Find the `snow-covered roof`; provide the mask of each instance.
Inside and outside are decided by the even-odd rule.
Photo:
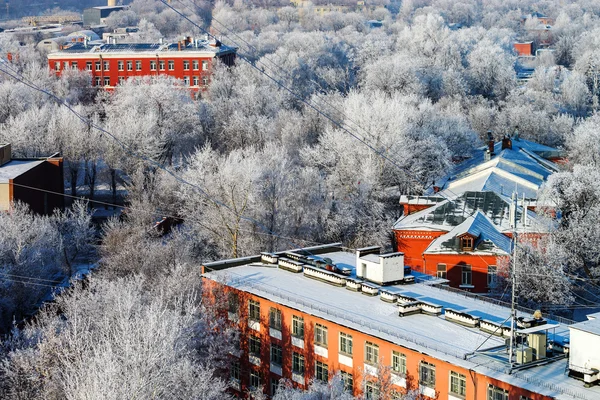
[[[9,183],[9,179],[14,179],[28,171],[36,167],[46,160],[11,160],[11,161],[1,166],[0,167],[0,183]]]
[[[470,159],[455,166],[451,173],[436,182],[436,186],[440,188],[442,196],[453,198],[466,191],[494,191],[499,194],[510,195],[515,192],[521,197],[533,199],[537,198],[537,192],[549,175],[558,170],[557,166],[547,159],[561,157],[561,150],[518,138],[512,138],[512,148],[502,149],[502,142],[495,143],[494,148],[495,155],[489,160],[485,158],[487,147],[482,147],[476,150]],[[433,188],[424,194],[429,195],[434,194]]]
[[[477,211],[474,216],[469,216],[460,224],[447,233],[434,240],[424,253],[439,253],[458,252],[459,250],[455,242],[454,238],[467,233],[476,238],[473,251],[469,251],[470,254],[477,254],[481,253],[499,255],[497,254],[507,255],[511,253],[511,240],[506,235],[502,234],[492,222],[481,212]]]
[[[474,215],[478,211],[485,215],[503,233],[512,231],[510,216],[510,197],[502,196],[493,191],[465,191],[458,197],[451,200],[443,200],[428,208],[402,217],[394,223],[393,230],[420,230],[427,229],[447,232],[461,224],[470,216]],[[518,206],[517,211],[517,227],[519,231],[530,232],[544,232],[543,226],[537,222],[538,217],[535,212],[528,210],[524,226],[522,217],[523,207]]]
[[[236,51],[235,48],[224,45],[216,46],[211,45],[209,41],[205,40],[199,40],[192,43],[188,43],[183,45],[176,43],[167,43],[163,44],[157,43],[105,43],[97,46],[93,46],[79,42],[73,44],[49,55],[49,57],[56,56],[63,56],[67,54],[101,54],[124,53],[135,53],[162,54],[166,53],[173,54],[205,53],[217,55]]]
[[[597,335],[600,335],[600,313],[588,315],[588,320],[574,324],[569,326],[569,328],[576,329]]]
[[[505,364],[492,358],[480,355],[464,358],[465,354],[473,352],[485,342],[485,348],[506,344],[504,339],[492,336],[479,330],[447,321],[443,315],[436,316],[421,314],[399,317],[397,305],[382,301],[376,296],[368,296],[306,277],[302,274],[289,272],[272,265],[254,261],[246,264],[204,273],[204,277],[317,317],[430,356],[486,375],[533,392],[560,399],[600,399],[600,387],[584,388],[580,381],[570,378],[564,373],[568,360],[562,360],[507,374]],[[475,316],[500,324],[506,323],[511,309],[425,284],[386,286],[385,291],[399,294]],[[352,267],[354,277],[356,258],[353,252],[333,251],[313,257],[330,258],[337,266]],[[565,343],[569,337],[568,325],[560,324],[554,333],[553,340]],[[204,265],[210,271],[211,263]],[[520,316],[530,316],[519,312]]]

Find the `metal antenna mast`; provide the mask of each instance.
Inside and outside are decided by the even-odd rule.
[[[511,217],[512,217],[513,232],[512,267],[512,285],[511,308],[511,329],[509,355],[509,373],[512,373],[515,339],[515,329],[517,313],[516,306],[516,296],[517,276],[516,272],[517,268],[517,220],[518,222],[517,213],[517,194],[513,192],[511,205],[513,210]]]

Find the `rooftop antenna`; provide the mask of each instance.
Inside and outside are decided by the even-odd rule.
[[[511,307],[511,323],[509,355],[509,374],[512,373],[513,365],[514,365],[513,360],[515,342],[515,329],[517,313],[516,306],[516,300],[517,296],[516,292],[517,280],[517,222],[517,193],[513,191],[511,206],[514,210],[511,216],[513,220],[512,222],[513,228],[512,236],[513,241],[512,256],[512,284]]]

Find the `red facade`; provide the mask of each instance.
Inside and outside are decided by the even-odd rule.
[[[48,54],[49,69],[60,75],[64,70],[73,69],[90,72],[92,76],[92,85],[111,89],[128,78],[132,77],[160,75],[170,76],[184,81],[184,86],[189,86],[192,91],[202,90],[208,83],[214,60],[218,58],[227,65],[233,65],[236,53],[232,51],[226,51],[221,54],[203,50],[191,51],[184,48],[179,51],[147,51],[143,52],[127,51],[105,51],[93,52],[89,50],[78,52],[65,51]]]

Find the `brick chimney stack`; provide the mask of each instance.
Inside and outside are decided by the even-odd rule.
[[[512,149],[512,141],[510,135],[504,135],[503,139],[502,140],[502,150],[507,149]]]

